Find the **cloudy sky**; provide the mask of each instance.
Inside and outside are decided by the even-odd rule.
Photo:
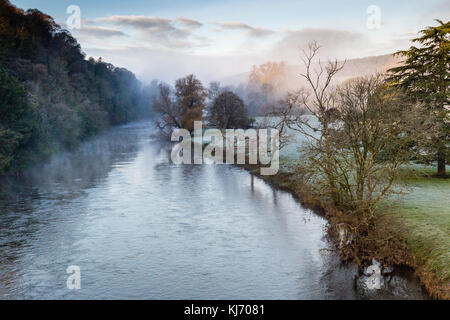
[[[448,20],[450,16],[450,0],[399,0],[395,1],[377,0],[318,0],[312,1],[294,0],[140,0],[12,0],[13,4],[25,9],[36,8],[53,16],[58,23],[65,25],[69,16],[66,9],[71,5],[77,5],[81,10],[81,29],[71,30],[88,56],[102,57],[108,62],[130,69],[142,80],[146,82],[154,78],[171,81],[188,73],[195,73],[204,81],[219,79],[248,71],[253,64],[258,64],[268,60],[284,60],[292,64],[297,63],[300,48],[315,39],[322,47],[323,58],[355,58],[390,53],[410,46],[409,40],[423,27],[435,24],[434,19]],[[379,9],[380,25],[377,24],[378,11],[368,8],[376,5]]]

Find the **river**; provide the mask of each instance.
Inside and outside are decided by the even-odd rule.
[[[170,149],[151,138],[152,128],[151,122],[140,122],[112,129],[85,143],[77,151],[58,154],[50,163],[31,168],[21,177],[1,180],[0,189],[0,299],[328,299],[395,298],[418,299],[426,298],[417,280],[406,270],[395,271],[384,280],[382,289],[367,290],[364,277],[357,277],[357,267],[350,265],[342,265],[325,237],[326,220],[300,205],[289,193],[276,190],[245,170],[229,165],[174,165],[168,161]],[[65,281],[70,275],[65,270],[74,264],[81,270],[81,289],[69,290]]]

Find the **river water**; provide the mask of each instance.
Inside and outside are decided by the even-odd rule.
[[[326,299],[395,298],[421,299],[426,297],[410,271],[396,271],[383,280],[382,290],[367,290],[364,277],[357,277],[357,267],[341,265],[325,236],[326,220],[303,207],[288,193],[276,190],[244,170],[230,165],[174,165],[168,161],[170,149],[151,138],[152,126],[150,122],[141,122],[113,129],[86,143],[75,152],[58,154],[50,163],[32,168],[22,177],[1,181],[0,189],[0,298],[5,299]],[[65,282],[70,275],[65,271],[73,264],[81,269],[81,289],[69,290]]]

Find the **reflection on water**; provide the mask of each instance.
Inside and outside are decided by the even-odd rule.
[[[139,123],[114,129],[90,142],[74,153],[61,154],[49,164],[32,168],[23,178],[2,181],[0,196],[0,298],[69,299],[89,298],[178,299],[259,299],[402,298],[424,298],[416,280],[395,275],[396,290],[364,291],[355,279],[356,267],[342,266],[324,237],[325,220],[299,205],[288,193],[276,190],[241,169],[227,165],[174,165],[168,162],[170,150],[150,138],[151,123]],[[66,288],[66,267],[77,264],[81,269],[81,290],[71,291]]]

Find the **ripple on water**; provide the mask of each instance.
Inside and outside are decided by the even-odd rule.
[[[171,149],[150,140],[151,123],[140,123],[114,129],[86,143],[77,152],[61,154],[49,164],[30,170],[22,180],[2,181],[0,205],[0,297],[8,298],[63,299],[117,299],[121,298],[140,299],[316,299],[343,298],[348,299],[393,297],[424,298],[415,279],[399,274],[391,282],[392,286],[380,292],[369,291],[354,282],[357,271],[354,266],[342,266],[334,253],[324,250],[330,247],[324,236],[325,220],[304,208],[287,193],[275,190],[261,180],[236,167],[224,165],[186,166],[166,163]],[[82,289],[73,293],[66,288],[66,268],[70,265],[79,265],[82,273]]]

